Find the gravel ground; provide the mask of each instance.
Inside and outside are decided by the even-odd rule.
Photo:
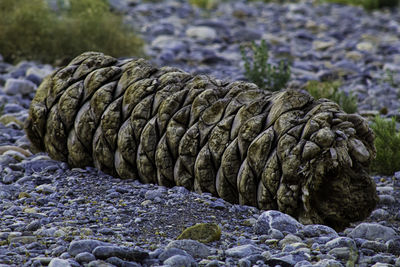
[[[3,114],[0,118],[0,266],[253,266],[400,266],[400,172],[387,176],[375,176],[380,203],[368,219],[356,223],[339,233],[326,226],[301,224],[289,216],[276,211],[264,212],[252,207],[234,205],[206,194],[199,195],[180,187],[168,188],[117,179],[92,168],[70,170],[67,165],[53,160],[43,153],[30,155],[29,143],[22,128],[30,102],[40,81],[55,68],[32,62],[23,62],[14,66],[0,60],[0,105],[4,104]],[[137,4],[133,1],[112,1],[113,8],[123,10],[128,21],[135,24],[147,42],[147,51],[155,62],[162,65],[174,65],[194,73],[206,73],[220,78],[241,79],[243,74],[238,47],[240,43],[268,37],[274,56],[278,51],[289,52],[293,56],[294,72],[291,83],[300,86],[310,79],[323,80],[326,75],[336,75],[339,70],[345,70],[343,91],[356,91],[361,109],[378,111],[385,106],[390,110],[389,115],[395,115],[400,106],[396,85],[381,81],[386,69],[396,70],[394,79],[399,81],[400,57],[400,19],[398,10],[366,13],[359,8],[334,5],[313,6],[310,2],[284,5],[253,3],[224,4],[214,11],[202,11],[180,1],[168,1],[158,4]],[[215,231],[204,231],[205,237],[218,240],[204,244],[194,240],[176,240],[183,230],[198,223],[215,223],[207,225],[212,229],[221,229],[220,239]],[[323,25],[328,27],[314,32],[310,28]]]

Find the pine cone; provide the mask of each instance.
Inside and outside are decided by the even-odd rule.
[[[369,163],[375,157],[374,136],[366,121],[358,115],[344,113],[336,103],[323,99],[316,101],[309,94],[294,90],[289,90],[273,93],[258,89],[253,83],[239,82],[228,83],[205,76],[194,76],[173,67],[157,68],[144,60],[120,60],[98,53],[88,52],[77,57],[67,66],[55,72],[41,84],[31,104],[25,129],[35,151],[46,151],[52,158],[67,162],[70,167],[94,166],[111,175],[171,187],[177,185],[198,192],[209,192],[232,203],[255,206],[261,209],[277,209],[298,218],[301,222],[326,224],[340,230],[351,222],[364,219],[375,207],[377,200],[375,184],[368,174]]]

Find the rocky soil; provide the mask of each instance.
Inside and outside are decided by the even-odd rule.
[[[0,266],[267,266],[400,266],[400,171],[390,176],[374,176],[380,200],[379,205],[365,221],[355,223],[340,233],[328,227],[320,225],[303,225],[289,216],[276,211],[264,212],[252,207],[233,205],[207,194],[199,195],[180,187],[168,188],[114,178],[93,168],[69,169],[67,164],[50,159],[46,154],[30,154],[28,141],[22,127],[29,105],[37,87],[45,76],[53,71],[54,67],[33,62],[22,62],[15,66],[0,60],[0,106],[4,106],[0,119]],[[205,11],[191,6],[183,1],[166,1],[154,4],[123,0],[109,1],[115,10],[124,13],[127,23],[133,23],[147,43],[146,49],[152,61],[160,65],[173,65],[194,73],[200,73],[230,80],[244,79],[239,45],[254,40],[266,39],[270,47],[271,63],[276,63],[282,58],[291,60],[293,75],[289,86],[300,87],[309,80],[324,80],[341,77],[344,81],[341,90],[356,93],[359,103],[359,109],[376,112],[386,107],[389,116],[398,115],[400,106],[398,82],[400,78],[400,13],[398,9],[366,12],[360,8],[328,4],[316,5],[308,1],[285,5],[240,2],[224,2],[213,11]],[[212,223],[204,238],[217,239],[206,244],[193,240],[176,240],[183,230],[198,223]],[[390,78],[387,70],[392,70],[394,75]],[[222,235],[218,238],[218,228]]]

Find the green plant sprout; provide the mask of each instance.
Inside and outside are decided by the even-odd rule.
[[[278,66],[274,66],[268,63],[269,54],[267,45],[265,40],[261,40],[260,45],[258,45],[253,41],[249,47],[241,46],[240,49],[241,55],[244,62],[245,74],[246,78],[257,85],[262,89],[273,91],[278,91],[285,87],[290,78],[291,73],[289,65],[283,61],[280,61]],[[251,57],[248,56],[250,51]]]
[[[189,3],[200,8],[202,8],[208,10],[214,9],[218,4],[218,0],[190,0]]]
[[[367,10],[371,10],[376,9],[388,7],[394,7],[398,6],[400,1],[398,0],[323,0],[319,2],[326,2],[342,4],[350,5],[361,6]]]
[[[397,86],[396,82],[394,78],[394,75],[395,71],[388,69],[385,70],[385,75],[383,79],[382,78],[382,82],[387,82],[391,87],[396,88],[397,88]]]
[[[111,12],[107,0],[69,0],[68,4],[62,4],[66,1],[56,1],[57,9],[53,10],[45,0],[0,0],[0,49],[5,61],[15,63],[21,60],[35,60],[44,63],[62,63],[85,51],[97,51],[117,57],[142,55],[143,41],[134,34],[132,28],[123,23],[122,17]]]
[[[372,163],[372,170],[380,174],[391,175],[395,172],[400,170],[400,132],[396,128],[396,122],[395,118],[390,119],[392,120],[387,120],[379,116],[376,116],[371,124],[371,128],[373,129],[376,136],[374,143],[377,151],[375,160]]]
[[[345,112],[350,113],[356,113],[358,108],[357,101],[357,97],[351,93],[347,94],[344,92],[339,90],[341,83],[340,81],[325,82],[313,81],[308,81],[305,88],[315,99],[326,98],[335,102],[340,105]]]

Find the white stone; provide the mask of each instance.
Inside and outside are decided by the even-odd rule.
[[[198,26],[196,27],[189,27],[186,31],[186,35],[189,37],[198,39],[203,40],[214,40],[217,36],[217,34],[215,30],[209,27],[202,26]]]
[[[370,52],[375,49],[374,48],[374,47],[372,43],[368,42],[361,42],[356,45],[356,48],[361,51],[365,51]]]
[[[35,91],[37,87],[34,83],[28,80],[23,80],[11,78],[6,81],[6,83],[4,87],[4,92],[9,95],[19,95],[17,94],[25,95],[29,94]]]
[[[57,258],[53,258],[50,262],[48,266],[49,267],[69,267],[71,266],[69,262],[66,260]]]
[[[274,210],[270,210],[264,212],[259,216],[255,225],[254,226],[255,232],[258,234],[268,234],[270,229],[276,229],[282,232],[286,232],[294,234],[295,233],[304,227],[304,226],[292,217],[279,211]]]
[[[312,43],[313,48],[316,50],[325,50],[336,45],[337,42],[333,40],[327,41],[319,41],[317,40]]]
[[[36,187],[36,191],[40,193],[50,194],[55,192],[56,189],[52,186],[47,184],[44,184],[40,185]]]
[[[34,75],[42,79],[51,74],[53,71],[52,67],[50,65],[46,65],[46,66],[42,68],[34,67],[30,67],[26,72],[26,76],[33,75]]]

